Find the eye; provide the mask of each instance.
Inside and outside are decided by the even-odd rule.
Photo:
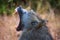
[[[32,25],[37,25],[39,23],[36,21],[31,22]]]

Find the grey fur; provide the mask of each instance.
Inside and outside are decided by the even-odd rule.
[[[53,40],[53,39],[49,32],[48,33],[48,29],[46,25],[44,20],[40,18],[39,18],[36,16],[34,11],[32,10],[28,11],[22,8],[19,9],[18,7],[20,13],[21,11],[22,14],[22,16],[21,20],[23,25],[24,25],[23,32],[19,39],[20,40]]]

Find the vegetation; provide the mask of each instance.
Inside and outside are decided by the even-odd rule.
[[[53,8],[55,8],[60,9],[60,0],[48,0],[48,1]]]
[[[23,1],[22,0],[0,0],[0,15],[4,15],[4,14],[11,15],[15,8],[16,7],[20,5],[23,5],[25,7],[30,5],[32,9],[34,9],[36,11],[36,10],[39,10],[37,8],[41,8],[43,5],[45,5],[46,2],[48,2],[51,5],[52,8],[55,8],[60,10],[60,0],[26,0],[24,1],[24,0]],[[41,5],[38,7],[38,5]],[[41,11],[42,9],[40,9]],[[30,4],[31,4],[31,5]]]

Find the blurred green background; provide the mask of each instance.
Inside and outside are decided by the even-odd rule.
[[[25,8],[29,6],[31,6],[31,7],[34,10],[37,11],[37,10],[40,10],[41,13],[44,10],[48,9],[48,7],[46,6],[46,3],[49,3],[52,8],[60,10],[60,0],[0,0],[0,15],[8,14],[7,15],[12,15],[13,12],[15,8],[20,5],[22,5]],[[45,8],[45,9],[42,9]],[[46,7],[45,6],[46,6]]]

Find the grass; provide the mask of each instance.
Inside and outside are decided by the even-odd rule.
[[[7,6],[8,5],[1,5],[0,10],[0,15],[5,15],[3,14],[8,15],[12,15],[13,11],[14,11],[14,7],[13,7],[9,9]]]

